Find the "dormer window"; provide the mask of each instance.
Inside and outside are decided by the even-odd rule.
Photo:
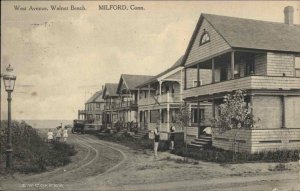
[[[204,31],[202,35],[201,34],[200,45],[202,45],[209,42],[210,41],[210,37],[207,31],[204,29]]]

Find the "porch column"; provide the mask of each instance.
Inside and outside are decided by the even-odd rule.
[[[201,64],[197,64],[197,87],[201,86],[200,85],[200,66],[199,65]]]
[[[286,110],[285,106],[286,107],[285,101],[286,103],[285,98],[286,100],[286,95],[282,95],[281,97],[282,109],[282,128],[286,128],[286,115],[285,108]]]
[[[111,110],[110,114],[110,118],[111,128],[112,130],[113,125],[112,112]]]
[[[191,110],[191,103],[189,103],[189,113],[193,112]],[[191,126],[191,120],[189,120],[189,126]]]
[[[187,89],[187,68],[184,68],[184,89]]]
[[[197,122],[198,132],[200,129],[200,102],[198,99],[197,104]],[[199,131],[198,134],[199,136]]]
[[[253,95],[249,95],[249,104],[251,108],[250,109],[251,114],[253,114]]]
[[[135,98],[138,108],[137,111],[137,116],[136,114],[137,118],[137,121],[138,127],[141,127],[140,118],[139,101],[140,95],[140,89],[139,87]]]
[[[150,89],[150,84],[148,84],[148,90],[147,103],[148,101],[147,105],[149,105],[150,101],[150,92],[151,94]]]
[[[161,88],[162,84],[162,81],[159,81],[159,95],[161,95],[162,90],[162,86]]]
[[[159,131],[161,131],[162,125],[162,117],[163,119],[162,113],[162,109],[160,107],[159,112],[160,116],[159,123],[159,127],[160,127]]]
[[[148,96],[147,103],[148,101],[147,105],[148,109],[147,118],[147,127],[149,130],[150,118],[150,105],[149,107],[150,101],[150,92],[151,94],[150,89],[150,84],[148,84]]]
[[[234,55],[234,51],[232,51],[231,54],[231,79],[234,79],[234,70],[235,60]]]
[[[212,58],[212,83],[215,83],[215,67],[214,58]]]
[[[214,119],[215,117],[215,100],[212,100],[212,113]]]
[[[168,102],[167,107],[167,130],[169,133],[170,127],[170,105]]]

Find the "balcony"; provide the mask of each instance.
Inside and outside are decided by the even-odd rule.
[[[133,107],[137,107],[137,102],[135,100],[131,100],[129,101],[125,101],[121,102],[116,105],[116,108],[120,109],[123,108]]]
[[[168,93],[160,95],[153,96],[155,95],[150,96],[149,100],[148,97],[144,98],[144,97],[139,100],[139,105],[151,105],[160,103],[177,103],[181,102],[181,97],[179,93]]]
[[[183,99],[190,97],[197,97],[197,96],[213,94],[225,92],[229,92],[240,89],[254,89],[273,90],[277,90],[281,89],[283,90],[300,89],[300,78],[298,77],[294,77],[272,76],[249,76],[247,77],[225,81],[212,84],[209,84],[198,87],[191,88],[184,91]]]
[[[104,110],[112,110],[117,108],[117,103],[106,103],[104,106]]]
[[[85,115],[86,114],[86,110],[78,110],[78,114],[81,115]]]

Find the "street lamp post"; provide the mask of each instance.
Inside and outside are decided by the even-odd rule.
[[[6,92],[7,90],[8,96],[7,100],[8,102],[8,112],[7,137],[7,142],[6,157],[7,155],[6,162],[6,168],[8,168],[8,169],[12,167],[12,147],[11,128],[11,102],[12,100],[11,95],[14,89],[15,82],[16,78],[16,76],[12,74],[13,70],[13,69],[10,64],[6,69],[7,73],[3,75],[3,79]]]

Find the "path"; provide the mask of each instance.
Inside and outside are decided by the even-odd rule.
[[[134,150],[121,145],[100,140],[93,136],[89,135],[72,135],[68,141],[75,144],[78,151],[77,155],[73,157],[73,162],[68,165],[49,172],[30,176],[18,175],[14,176],[14,180],[5,182],[3,187],[9,190],[31,190],[35,189],[52,190],[184,190],[231,191],[276,190],[298,190],[299,178],[295,163],[291,163],[292,171],[270,172],[267,167],[277,164],[261,163],[230,165],[223,166],[218,164],[199,161],[197,164],[182,164],[175,162],[182,157],[171,155],[169,152],[159,153],[159,160],[153,160],[153,156],[152,151]],[[25,187],[30,184],[39,184],[37,186]],[[44,185],[49,187],[40,187]]]

